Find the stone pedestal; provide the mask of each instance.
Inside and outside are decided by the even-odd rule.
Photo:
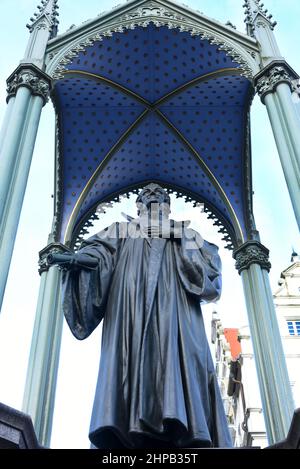
[[[41,448],[36,437],[31,419],[28,415],[22,413],[14,409],[0,403],[0,449],[39,449]]]

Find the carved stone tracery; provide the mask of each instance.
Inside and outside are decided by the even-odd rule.
[[[108,209],[113,207],[115,203],[120,203],[124,198],[128,198],[133,194],[139,195],[140,189],[144,187],[144,183],[142,185],[128,190],[117,195],[113,198],[109,198],[106,202],[99,204],[90,210],[81,221],[79,225],[75,229],[72,236],[72,241],[65,243],[69,246],[76,250],[80,248],[81,243],[89,232],[90,228],[94,226],[94,222],[100,219],[101,214],[105,214]],[[208,219],[212,221],[213,225],[217,227],[220,234],[223,235],[222,240],[225,244],[225,249],[233,250],[237,243],[236,237],[232,229],[230,229],[228,225],[221,215],[217,213],[213,207],[205,202],[204,203],[197,200],[191,195],[186,194],[177,188],[167,187],[163,185],[164,189],[170,194],[175,194],[177,198],[184,198],[186,203],[192,203],[194,207],[200,209],[201,213],[205,213]]]
[[[183,16],[176,13],[164,7],[159,5],[154,2],[150,2],[146,5],[144,7],[140,7],[133,11],[124,15],[119,19],[122,21],[130,21],[139,18],[152,16],[163,17],[168,18],[172,20],[177,20],[183,22],[187,22]]]
[[[95,33],[84,37],[78,42],[65,51],[63,55],[51,73],[54,79],[60,79],[64,77],[65,67],[81,52],[98,41],[101,41],[105,37],[110,37],[116,32],[123,32],[126,30],[133,30],[138,27],[148,27],[151,23],[158,27],[166,26],[170,29],[177,29],[181,32],[188,32],[193,36],[198,36],[202,39],[207,40],[213,45],[217,45],[219,49],[224,51],[232,58],[233,62],[238,63],[241,70],[241,75],[251,79],[253,78],[253,69],[247,59],[243,57],[230,41],[223,36],[211,31],[206,27],[191,18],[182,15],[166,7],[160,5],[155,2],[150,2],[146,4],[120,16],[116,19],[108,26],[101,28]],[[252,56],[250,60],[254,60]]]

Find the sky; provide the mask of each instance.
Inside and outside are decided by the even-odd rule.
[[[50,102],[43,111],[11,266],[0,322],[0,401],[21,410],[23,393],[40,278],[37,271],[38,252],[46,245],[51,225],[53,210],[54,142],[54,113]],[[269,248],[273,267],[270,274],[271,287],[275,291],[281,271],[289,265],[292,247],[300,251],[299,235],[266,110],[259,100],[255,97],[251,117],[254,196],[254,212],[262,243]],[[100,353],[100,328],[85,342],[77,342],[65,326],[63,337],[53,429],[52,448],[89,448],[87,436]],[[5,113],[6,86],[4,81],[14,70],[23,56],[29,32],[25,26],[36,9],[37,0],[0,0],[1,23],[0,32],[0,121]],[[225,327],[239,327],[245,325],[247,321],[240,278],[235,270],[231,254],[223,248],[219,237],[203,215],[179,201],[173,204],[174,218],[192,219],[193,227],[201,232],[202,236],[219,245],[223,264],[223,297],[216,307]],[[278,22],[275,32],[282,54],[294,69],[300,73],[299,53],[300,47],[299,27],[300,5],[299,0],[266,0],[265,4]],[[60,32],[64,32],[73,24],[77,25],[120,3],[120,1],[78,0],[60,0]],[[186,5],[222,22],[231,21],[240,31],[244,31],[243,0],[184,0]],[[121,219],[121,211],[134,215],[134,207],[131,201],[124,205],[118,204],[115,209],[107,213],[95,230]],[[207,308],[206,323],[211,319],[211,308]]]

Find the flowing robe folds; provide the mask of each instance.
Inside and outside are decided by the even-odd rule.
[[[221,265],[217,247],[205,241],[193,230],[185,229],[182,239],[178,241],[167,239],[120,236],[120,232],[125,233],[130,225],[125,222],[115,224],[84,242],[80,251],[99,260],[98,268],[94,270],[70,270],[63,274],[63,310],[70,329],[76,338],[82,340],[89,336],[103,319],[101,359],[90,428],[90,439],[97,448],[140,447],[201,447],[205,446],[230,447],[231,442],[223,406],[206,337],[200,303],[214,301],[219,298],[221,290]]]

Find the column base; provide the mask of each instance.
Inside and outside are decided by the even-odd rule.
[[[42,449],[38,442],[31,419],[29,416],[12,408],[0,403],[0,449]]]

